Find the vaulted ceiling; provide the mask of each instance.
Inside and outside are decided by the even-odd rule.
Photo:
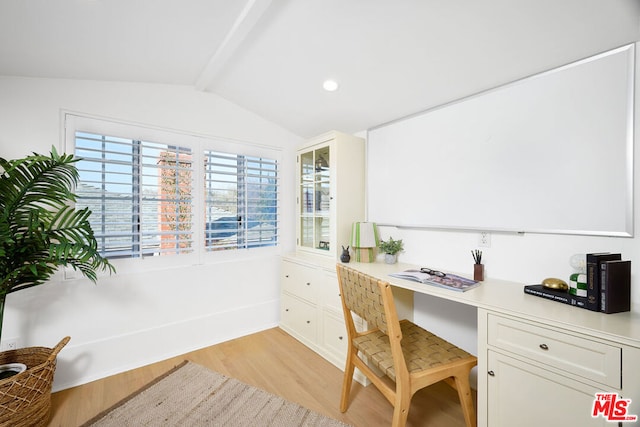
[[[306,138],[332,129],[355,132],[614,48],[640,39],[640,0],[226,0],[1,0],[0,5],[0,75],[189,85],[196,90],[214,93]],[[341,85],[336,92],[323,91],[322,82],[330,77]]]

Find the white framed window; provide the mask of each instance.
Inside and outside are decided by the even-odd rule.
[[[193,252],[193,173],[192,150],[185,147],[87,132],[77,130],[75,134],[75,154],[80,160],[76,163],[80,178],[76,191],[78,208],[88,207],[92,212],[90,220],[101,254],[108,258],[135,258],[145,256],[160,256]]]
[[[208,251],[271,246],[277,245],[278,237],[278,165],[276,160],[267,158],[205,150],[205,204],[206,208],[205,221],[205,246]]]
[[[259,146],[88,117],[67,113],[65,117],[66,151],[75,154],[80,177],[76,203],[79,208],[89,207],[92,212],[90,219],[101,254],[111,259],[162,257],[200,259],[207,253],[232,252],[278,246],[279,224],[279,151]]]

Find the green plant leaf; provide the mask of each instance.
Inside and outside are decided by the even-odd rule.
[[[45,283],[60,266],[69,266],[79,271],[94,283],[97,279],[97,271],[115,272],[114,267],[99,254],[93,231],[88,220],[91,213],[88,209],[76,210],[72,206],[77,198],[73,192],[79,176],[75,164],[78,160],[73,155],[59,154],[54,146],[48,156],[35,153],[22,159],[12,160],[0,159],[0,214],[0,297],[6,294]]]

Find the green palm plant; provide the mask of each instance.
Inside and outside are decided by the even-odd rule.
[[[79,271],[94,283],[97,279],[97,270],[115,272],[114,267],[98,253],[97,243],[88,219],[91,213],[87,208],[78,210],[73,207],[76,197],[73,191],[80,177],[75,164],[79,160],[72,155],[59,155],[53,146],[49,156],[34,153],[22,159],[12,160],[0,159],[0,239],[0,340],[2,333],[2,326],[6,297],[10,293],[40,285],[46,282],[60,266],[67,266]]]

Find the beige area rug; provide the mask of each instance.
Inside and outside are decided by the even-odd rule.
[[[186,361],[172,370],[83,425],[96,427],[111,426],[123,427],[130,426],[230,426],[298,426],[343,427],[347,425],[314,412],[308,409],[267,392],[210,370],[192,362]]]

